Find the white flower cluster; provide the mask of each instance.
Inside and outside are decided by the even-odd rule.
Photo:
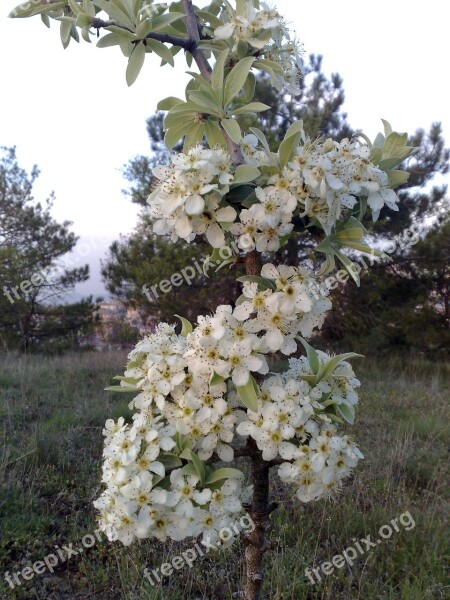
[[[251,0],[242,5],[235,11],[228,4],[221,15],[221,19],[226,22],[223,26],[217,27],[214,31],[214,39],[219,40],[230,40],[232,44],[232,51],[236,51],[240,42],[244,42],[250,45],[253,49],[258,51],[258,58],[272,61],[278,69],[271,70],[272,82],[278,90],[287,89],[292,95],[299,95],[301,91],[299,86],[302,68],[301,57],[303,53],[303,49],[301,45],[291,40],[290,33],[282,16],[274,9],[262,2],[260,10],[256,8]]]
[[[381,208],[385,205],[398,212],[398,196],[389,186],[388,175],[371,162],[371,152],[368,145],[347,139],[337,142],[330,139],[324,141],[312,141],[304,135],[302,143],[296,150],[294,156],[281,173],[274,175],[268,180],[267,187],[257,189],[256,194],[260,202],[251,206],[247,212],[242,211],[240,217],[241,223],[232,230],[238,234],[244,231],[253,235],[257,249],[266,250],[278,249],[280,238],[292,231],[292,219],[294,215],[318,220],[326,233],[330,233],[344,210],[353,208],[357,203],[359,197],[366,198],[374,220],[378,218]],[[255,135],[251,134],[245,137],[242,148],[248,163],[257,166],[275,164],[275,158],[259,147],[259,141]],[[270,226],[273,233],[272,239],[268,241],[266,232]]]
[[[255,200],[249,208],[242,208],[238,216],[234,208],[226,204],[226,195],[233,180],[230,157],[223,149],[205,150],[198,146],[189,150],[188,154],[175,154],[170,167],[155,167],[154,173],[161,181],[157,188],[149,197],[150,214],[154,220],[154,233],[171,236],[174,242],[180,237],[191,242],[198,234],[204,234],[215,249],[224,246],[226,232],[236,237],[239,248],[245,252],[255,248],[259,252],[271,252],[279,249],[283,240],[293,232],[295,217],[308,217],[322,227],[326,234],[330,234],[345,210],[352,209],[363,197],[371,210],[374,221],[378,218],[381,208],[385,205],[397,211],[398,196],[389,186],[388,175],[371,162],[370,149],[367,145],[345,139],[340,142],[330,140],[313,142],[304,135],[302,144],[296,148],[294,156],[283,169],[271,176],[265,176],[266,185],[255,188]],[[253,166],[277,168],[277,156],[260,147],[259,140],[253,133],[243,138],[242,149],[247,163]]]
[[[241,321],[246,320],[246,327],[250,330],[256,332],[264,332],[263,343],[271,353],[279,351],[286,355],[290,355],[297,350],[297,343],[295,338],[300,334],[305,337],[309,337],[314,329],[321,328],[325,316],[325,312],[331,308],[331,302],[325,295],[329,292],[324,288],[318,287],[314,278],[307,269],[280,265],[276,267],[271,264],[267,264],[262,267],[261,276],[274,286],[261,290],[261,285],[255,282],[244,282],[244,291],[234,311],[234,316]]]
[[[234,459],[233,442],[239,421],[247,418],[239,401],[239,390],[250,384],[252,373],[267,374],[269,370],[265,354],[279,350],[290,355],[298,348],[294,336],[299,332],[308,335],[314,327],[320,325],[325,311],[331,305],[326,298],[317,298],[311,291],[314,280],[307,270],[264,265],[259,284],[245,281],[242,302],[234,309],[230,306],[220,306],[212,316],[198,318],[198,325],[185,336],[177,335],[172,325],[160,324],[155,332],[141,341],[130,354],[127,370],[121,380],[121,387],[138,392],[129,407],[137,410],[130,426],[121,419],[116,423],[108,421],[105,430],[103,481],[108,487],[94,505],[101,511],[101,526],[109,536],[116,535],[126,545],[135,538],[182,539],[202,532],[213,538],[243,506],[251,491],[243,486],[243,475],[235,469],[227,469],[224,477],[203,464],[215,454],[221,461],[230,462]]]
[[[249,411],[247,420],[241,421],[237,428],[238,434],[252,436],[266,461],[280,459],[286,461],[281,464],[278,471],[281,480],[296,486],[298,498],[303,502],[308,502],[330,494],[339,489],[342,479],[348,476],[362,456],[361,452],[347,436],[338,435],[337,428],[332,422],[334,405],[348,402],[357,403],[358,398],[354,388],[360,386],[350,365],[344,361],[334,372],[317,383],[312,380],[310,368],[306,359],[290,359],[290,369],[281,375],[275,375],[264,382],[258,404],[258,413]],[[332,358],[323,353],[319,353],[323,365]]]
[[[203,463],[197,471],[195,465],[211,456],[215,450],[222,460],[232,460],[233,452],[228,443],[232,441],[237,417],[224,398],[226,384],[209,386],[209,378],[190,367],[187,352],[198,332],[192,333],[189,340],[174,333],[174,326],[160,324],[156,332],[140,342],[130,354],[128,367],[121,383],[125,388],[132,384],[139,392],[129,406],[139,409],[133,416],[133,424],[127,425],[121,417],[116,424],[111,420],[106,423],[103,474],[102,480],[108,487],[94,504],[100,512],[100,525],[110,539],[117,538],[127,546],[136,538],[181,539],[202,534],[214,543],[221,529],[228,526],[242,510],[242,503],[248,500],[251,489],[243,486],[244,476],[235,469],[218,478],[213,476],[221,471],[207,471]],[[183,467],[180,458],[192,449],[198,451],[198,457]],[[207,320],[201,322],[206,326]]]
[[[210,244],[215,248],[221,248],[225,243],[225,235],[220,223],[232,223],[236,217],[236,212],[231,206],[219,207],[223,195],[229,191],[229,183],[233,180],[230,157],[225,151],[218,149],[211,150],[196,146],[186,154],[181,153],[172,156],[172,165],[155,167],[152,172],[161,182],[149,197],[150,214],[154,221],[154,232],[159,235],[170,235],[173,242],[181,238],[191,242],[199,234],[205,234]]]

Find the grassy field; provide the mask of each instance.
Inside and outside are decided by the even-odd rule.
[[[58,600],[88,599],[107,600],[227,600],[237,596],[242,576],[239,547],[228,553],[211,554],[164,580],[159,587],[151,587],[142,576],[144,567],[154,568],[181,552],[187,545],[146,542],[128,548],[102,541],[55,567],[53,574],[47,571],[11,589],[4,580],[6,570],[11,574],[70,544],[79,550],[84,536],[93,534],[96,527],[92,501],[99,495],[102,442],[101,430],[106,418],[128,414],[127,399],[101,391],[123,367],[124,353],[78,354],[59,358],[0,357],[0,598]],[[272,600],[394,600],[418,600],[450,598],[450,591],[444,570],[447,534],[445,524],[448,481],[446,446],[450,389],[448,368],[424,361],[392,359],[377,363],[366,359],[359,416],[352,431],[366,457],[342,493],[335,499],[302,506],[273,476],[273,493],[281,507],[273,515],[273,548],[268,555],[264,598]],[[402,525],[387,539],[357,558],[351,568],[345,565],[313,586],[305,576],[305,569],[319,566],[369,534],[376,540],[380,528],[408,511],[416,525],[408,530]]]

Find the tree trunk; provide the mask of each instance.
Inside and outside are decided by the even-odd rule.
[[[254,440],[250,439],[248,445],[251,450],[251,468],[252,482],[254,486],[253,499],[249,513],[255,526],[254,530],[250,533],[244,539],[246,545],[245,552],[246,574],[244,593],[244,600],[259,600],[263,581],[263,557],[270,544],[265,536],[269,525],[269,516],[270,512],[269,501],[269,463],[263,460]]]
[[[270,546],[266,537],[269,521],[270,508],[269,503],[269,463],[263,460],[261,453],[253,439],[249,438],[247,445],[251,461],[251,476],[254,489],[252,502],[249,513],[256,528],[244,538],[246,546],[245,551],[246,575],[244,593],[244,600],[259,600],[263,581],[263,555]],[[260,255],[254,251],[247,254],[245,258],[246,274],[251,275],[260,275],[261,265]]]

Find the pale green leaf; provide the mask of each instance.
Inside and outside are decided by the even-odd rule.
[[[124,37],[119,35],[120,34],[113,33],[109,33],[99,39],[97,43],[97,47],[99,48],[103,48],[110,47],[115,45],[119,45],[124,42]]]
[[[340,405],[335,405],[335,408],[339,415],[341,415],[349,424],[353,425],[355,420],[355,411],[353,406],[346,404],[342,404]]]
[[[182,462],[179,458],[179,457],[174,454],[170,453],[162,453],[158,456],[157,460],[163,464],[166,469],[171,469],[181,467],[183,463]]]
[[[185,318],[178,315],[173,315],[176,317],[181,321],[182,325],[182,329],[180,335],[184,337],[185,337],[193,331],[193,327],[189,320],[185,319]]]
[[[203,90],[199,91],[195,91],[189,92],[189,96],[190,100],[197,104],[198,106],[202,108],[202,112],[209,114],[220,116],[222,112],[222,107],[211,94]]]
[[[410,173],[400,170],[393,170],[388,172],[389,186],[393,189],[407,182],[410,176]]]
[[[236,169],[233,180],[232,184],[251,182],[258,178],[261,174],[258,168],[250,165],[239,165]]]
[[[184,103],[184,101],[178,98],[174,97],[167,97],[159,102],[157,105],[157,110],[169,111],[170,110],[175,106]]]
[[[325,364],[321,368],[319,374],[319,380],[323,379],[327,377],[332,374],[341,363],[348,360],[352,358],[362,357],[364,356],[356,353],[350,352],[341,355],[337,355],[332,358]]]
[[[237,387],[237,391],[240,398],[243,404],[250,410],[257,413],[258,407],[258,398],[252,381],[250,377],[248,382],[245,386],[241,386]]]
[[[127,85],[130,86],[135,82],[140,73],[144,63],[146,54],[146,50],[143,43],[137,43],[129,59],[127,68],[126,73],[126,77]]]
[[[283,168],[287,165],[294,155],[295,151],[299,144],[301,136],[301,132],[297,132],[287,137],[286,137],[279,147],[279,151],[278,153],[279,157],[280,167]]]
[[[226,62],[228,58],[229,52],[228,48],[219,55],[219,56],[213,69],[211,77],[211,82],[212,88],[220,99],[222,105],[223,102],[224,76],[224,71]]]
[[[232,478],[233,479],[244,479],[244,474],[240,470],[233,468],[220,468],[209,475],[206,481],[205,480],[205,485],[216,483],[216,482]]]
[[[119,393],[123,393],[134,392],[134,393],[142,391],[141,388],[139,388],[135,386],[123,386],[118,385],[114,386],[109,386],[105,388],[105,391],[109,391]]]
[[[241,129],[239,125],[236,120],[230,119],[222,119],[221,124],[224,129],[233,142],[239,144],[242,138],[242,134]]]
[[[209,119],[205,123],[205,133],[208,144],[211,149],[218,145],[224,147],[226,146],[226,144],[224,136],[218,125],[219,124]]]
[[[130,29],[134,31],[134,24],[127,13],[119,8],[113,3],[106,0],[93,0],[93,3],[99,8],[105,12],[114,20],[119,24],[124,25]]]
[[[383,123],[385,135],[385,137],[388,137],[393,131],[391,126],[389,122],[383,119],[381,119]]]
[[[300,341],[304,347],[307,353],[307,357],[309,365],[314,375],[316,375],[319,373],[320,365],[320,360],[318,355],[316,351],[305,339],[300,337],[295,338]]]
[[[167,129],[165,133],[164,142],[166,146],[169,150],[173,148],[184,136],[189,125],[184,124],[177,127],[171,127]]]
[[[231,113],[234,115],[241,115],[251,113],[256,113],[266,111],[270,109],[271,107],[263,103],[259,102],[253,102],[241,107],[236,109]]]
[[[247,57],[237,63],[233,68],[226,79],[224,93],[224,105],[225,109],[229,105],[242,89],[255,59],[252,57]]]
[[[215,372],[214,371],[210,379],[210,386],[213,386],[218,385],[224,382],[225,381],[224,377],[223,377]]]
[[[181,473],[185,476],[198,476],[198,473],[196,468],[194,464],[190,463],[186,465],[181,469]],[[186,451],[181,454],[182,458],[188,459],[187,453]],[[185,454],[185,456],[182,455]]]
[[[258,139],[259,141],[267,152],[270,152],[270,148],[267,139],[265,135],[260,129],[251,127],[250,130]]]
[[[156,40],[148,39],[146,41],[147,47],[151,49],[155,53],[162,58],[165,62],[169,64],[173,67],[174,65],[174,59],[172,54],[167,46],[161,42]]]
[[[205,130],[204,123],[193,123],[186,132],[184,144],[184,152],[186,152],[191,148],[195,146],[200,143],[203,137]]]
[[[223,25],[223,22],[216,16],[210,12],[204,11],[205,10],[201,10],[197,11],[198,16],[206,23],[208,23],[215,29]]]
[[[65,49],[69,45],[70,39],[70,35],[72,26],[72,22],[66,22],[62,21],[60,25],[60,35],[63,46]]]
[[[184,19],[184,14],[179,12],[171,12],[159,16],[152,19],[152,32],[158,32],[162,30],[176,21],[181,20],[179,19]]]
[[[251,102],[255,94],[256,86],[256,78],[254,74],[250,71],[243,87],[243,95],[246,102]]]

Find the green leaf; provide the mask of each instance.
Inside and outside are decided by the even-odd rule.
[[[184,152],[188,151],[191,148],[195,146],[200,143],[203,137],[205,128],[203,123],[193,123],[189,128],[186,133],[184,144]]]
[[[244,184],[244,185],[239,184],[232,188],[230,192],[225,196],[227,202],[232,205],[244,205],[244,203],[250,196],[254,195],[255,188],[249,185]]]
[[[315,349],[307,343],[305,339],[301,337],[296,337],[302,344],[307,352],[307,356],[308,362],[314,375],[316,375],[319,373],[320,365],[320,360],[318,355]]]
[[[236,116],[237,115],[245,115],[243,114],[262,112],[270,109],[271,107],[263,103],[259,102],[253,102],[246,105],[233,110],[232,114]]]
[[[158,40],[146,39],[147,48],[151,49],[155,53],[162,58],[165,62],[169,64],[173,67],[174,65],[174,59],[170,49],[161,42],[157,41]]]
[[[235,65],[226,79],[224,93],[224,105],[225,109],[229,105],[242,89],[255,59],[252,57],[247,57],[240,61]]]
[[[190,125],[185,123],[176,127],[171,127],[166,130],[164,140],[165,145],[168,149],[172,149],[180,140],[185,134]]]
[[[250,165],[239,165],[236,169],[233,180],[232,184],[241,183],[245,183],[253,181],[258,178],[261,174],[258,168]]]
[[[105,391],[109,391],[117,393],[125,393],[132,392],[134,393],[142,391],[141,388],[139,388],[135,386],[123,386],[117,385],[115,386],[109,386],[105,388],[104,387]]]
[[[270,148],[267,139],[265,135],[262,131],[257,128],[255,128],[251,127],[250,130],[258,139],[264,148],[268,153],[270,152]]]
[[[205,482],[205,486],[220,481],[232,478],[237,479],[244,479],[244,474],[240,470],[233,468],[221,468],[216,470],[211,474],[208,477]]]
[[[122,10],[112,2],[105,0],[93,0],[93,4],[105,12],[114,20],[119,24],[124,25],[130,29],[134,31],[134,24],[131,20],[128,14],[123,10]]]
[[[152,24],[152,32],[158,32],[162,30],[176,21],[181,20],[179,19],[184,19],[184,14],[181,12],[170,12],[156,17],[151,20]]]
[[[226,144],[224,136],[218,125],[215,121],[208,119],[205,123],[205,133],[208,144],[212,148],[218,145],[224,147],[226,146]]]
[[[228,135],[236,145],[240,143],[242,137],[242,133],[239,125],[236,120],[230,119],[224,119],[220,122],[222,126]]]
[[[28,1],[29,2],[24,2],[15,7],[8,15],[9,18],[25,18],[39,14],[48,11],[52,11],[60,9],[66,7],[66,2],[58,2],[51,5],[46,4],[42,6],[37,5]]]
[[[181,469],[181,473],[186,476],[198,476],[197,469],[196,470],[194,463],[190,463],[186,465]],[[187,456],[183,456],[183,458],[187,458]]]
[[[285,139],[297,133],[304,134],[304,131],[303,120],[298,120],[291,124],[291,125],[288,129],[285,135]]]
[[[272,290],[276,290],[276,284],[269,279],[256,275],[246,275],[238,278],[237,281],[241,283],[249,282],[258,284],[258,288],[260,291],[264,291],[268,289]]]
[[[189,92],[189,96],[190,100],[197,104],[201,108],[201,112],[219,116],[222,112],[222,107],[218,104],[213,96],[205,91],[197,91],[199,90]]]
[[[256,381],[253,376],[254,375],[250,375],[250,379],[252,383],[254,390],[254,391],[258,398],[260,394],[260,389]]]
[[[190,460],[195,468],[195,473],[199,478],[203,485],[206,475],[205,464],[199,459],[198,455],[188,448],[186,448],[180,455],[180,457]]]
[[[258,395],[256,394],[254,386],[250,376],[248,383],[244,386],[240,386],[236,388],[240,398],[243,404],[250,410],[257,413],[258,407]]]
[[[383,119],[380,120],[383,122],[385,137],[388,137],[393,131],[391,126],[389,122]]]
[[[185,337],[193,331],[193,327],[189,320],[185,319],[185,318],[178,315],[173,315],[176,317],[181,321],[182,325],[182,329],[180,335],[184,337]]]
[[[209,23],[215,29],[223,25],[223,22],[216,16],[210,12],[204,11],[205,10],[201,10],[197,11],[198,16],[206,22]]]
[[[331,360],[321,367],[319,375],[319,380],[323,379],[327,377],[332,374],[341,363],[350,359],[358,357],[362,357],[364,356],[356,353],[352,352],[334,356]]]
[[[355,411],[353,406],[346,404],[342,404],[340,405],[335,405],[335,409],[339,415],[341,415],[349,424],[353,425],[355,420]]]
[[[126,73],[126,77],[127,85],[130,86],[135,82],[140,73],[144,63],[145,59],[146,51],[145,47],[143,43],[137,43],[129,59],[127,68]]]
[[[69,44],[72,25],[72,23],[63,21],[60,25],[60,35],[62,44],[65,49]]]
[[[287,137],[286,137],[279,147],[278,156],[279,154],[280,167],[283,168],[285,167],[294,155],[295,151],[299,144],[301,136],[301,132],[297,132]]]
[[[407,134],[400,134],[393,132],[387,136],[384,146],[383,151],[383,157],[388,158],[398,156],[398,152],[403,150],[405,148],[407,140]]]
[[[184,103],[184,101],[176,97],[167,97],[159,102],[157,105],[157,110],[169,111],[170,110],[175,106],[179,105]]]
[[[251,72],[249,72],[248,76],[245,83],[243,87],[243,95],[246,102],[251,102],[255,94],[256,86],[256,79],[255,75]]]
[[[225,65],[229,55],[229,50],[227,47],[219,56],[213,69],[211,77],[211,82],[212,88],[220,99],[222,105],[223,102],[224,76]]]
[[[118,34],[114,33],[109,33],[99,39],[96,45],[99,48],[103,48],[110,47],[115,45],[119,45],[124,42],[124,37]]]
[[[171,469],[181,467],[183,463],[182,462],[179,457],[174,454],[170,453],[163,453],[165,454],[160,454],[157,459],[157,460],[163,464],[166,469]]]
[[[225,380],[225,378],[215,372],[214,371],[210,379],[210,386],[213,386],[218,385],[224,382]]]
[[[410,173],[400,170],[393,170],[388,172],[389,186],[393,189],[407,182],[410,176]]]

